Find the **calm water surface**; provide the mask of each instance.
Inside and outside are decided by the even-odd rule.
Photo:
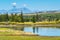
[[[41,36],[60,36],[60,28],[55,28],[49,27],[51,28],[43,27],[24,27],[24,31],[27,32],[31,32],[37,34]]]

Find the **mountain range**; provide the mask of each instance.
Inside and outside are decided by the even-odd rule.
[[[34,12],[40,13],[44,13],[44,11],[33,11],[26,7],[18,8],[14,7],[8,10],[3,10],[5,9],[1,10],[0,9],[0,14],[3,13],[3,14],[8,12],[9,13],[20,13],[22,11],[24,13],[36,13]],[[48,13],[59,12],[60,12],[60,10],[54,10],[50,11],[45,11]]]
[[[22,9],[23,14],[24,13],[32,13],[32,12],[29,8],[25,7],[21,7],[23,8],[12,8],[8,10],[3,10],[5,9],[1,10],[0,9],[0,13],[8,13],[6,12],[11,13],[20,13]]]

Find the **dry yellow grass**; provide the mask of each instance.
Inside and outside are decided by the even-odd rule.
[[[57,24],[56,21],[49,21],[51,22],[47,21],[43,21],[41,22],[34,22],[36,23],[30,22],[23,22],[25,23],[19,22],[0,22],[0,24],[7,24],[5,23],[12,24]],[[59,21],[58,20],[58,22],[59,22]]]

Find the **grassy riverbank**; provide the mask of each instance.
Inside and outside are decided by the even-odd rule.
[[[60,21],[55,22],[57,21],[49,21],[51,22],[47,21],[43,21],[41,22],[34,22],[36,23],[30,22],[22,22],[24,23],[20,22],[0,22],[0,26],[2,23],[3,25],[6,24],[60,24]]]
[[[30,32],[25,32],[20,30],[16,30],[8,28],[0,28],[0,36],[26,36],[24,35],[31,36],[37,36],[37,35]]]
[[[32,33],[27,33],[27,32],[24,32],[19,30],[10,29],[10,28],[0,28],[0,40],[60,40],[60,37],[52,37],[51,35],[49,38],[48,36],[35,36],[35,34],[32,34]],[[42,25],[48,24],[48,22],[36,22],[36,23],[32,23],[32,22],[18,23],[18,22],[9,22],[11,25],[18,24],[20,25],[20,24],[29,24],[30,25],[30,24],[39,24],[40,25],[41,24]],[[5,24],[7,25],[8,23],[6,24],[6,22],[2,22],[1,26],[3,24],[3,25]],[[56,24],[54,21],[53,23],[51,22],[53,24],[55,25]],[[4,24],[3,23],[4,23]]]
[[[55,22],[57,21],[53,21],[47,22],[49,21],[45,21],[41,22],[34,22],[36,23],[30,22],[23,22],[25,23],[19,22],[0,22],[0,27],[11,26],[18,26],[25,25],[29,26],[27,25],[34,26],[46,27],[48,26],[49,27],[53,26],[54,27],[59,27],[60,26],[60,22],[59,24],[60,21],[59,21]]]
[[[0,36],[0,40],[60,40],[60,37],[47,37],[35,36]]]
[[[31,34],[32,33],[28,33],[21,31],[15,30],[8,28],[0,28],[0,40],[60,40],[60,37],[50,36],[51,37],[45,36],[33,36],[35,35],[32,36],[27,34]],[[24,34],[25,34],[25,35],[24,36]]]

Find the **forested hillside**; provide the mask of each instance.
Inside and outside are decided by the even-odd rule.
[[[60,19],[60,13],[50,13],[40,14],[36,13],[36,15],[23,15],[22,11],[19,15],[17,13],[13,14],[13,13],[9,15],[8,13],[4,14],[0,14],[0,22],[9,22],[7,21],[12,22],[36,22],[49,21],[59,21]]]

